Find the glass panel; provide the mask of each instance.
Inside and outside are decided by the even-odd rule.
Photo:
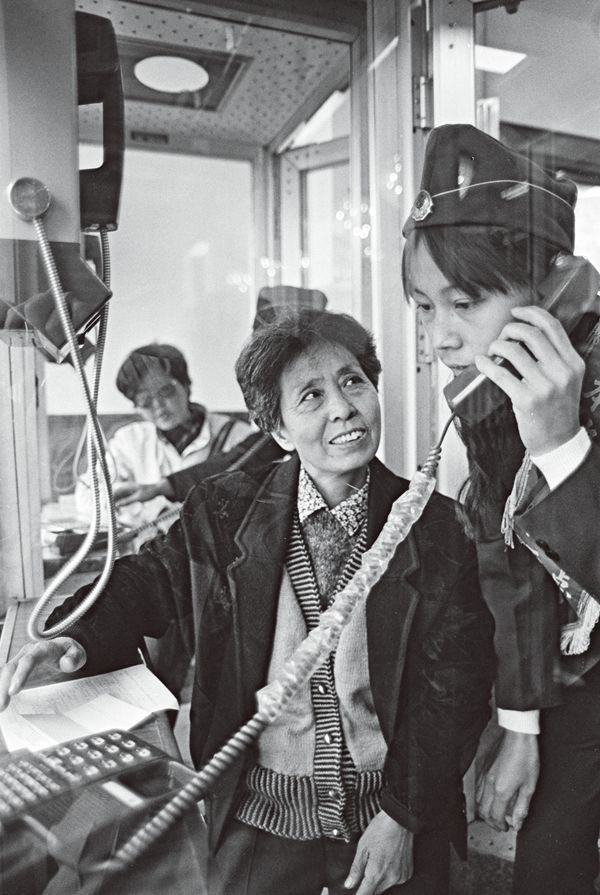
[[[554,171],[562,171],[575,181],[580,189],[576,210],[576,252],[586,255],[595,263],[600,263],[600,246],[597,239],[600,211],[597,187],[600,183],[600,106],[597,100],[597,88],[600,83],[599,20],[597,7],[584,0],[572,0],[567,4],[557,0],[528,0],[520,5],[517,14],[507,15],[503,8],[476,15],[476,84],[480,124],[491,133]]]
[[[351,280],[352,258],[352,242],[360,238],[362,232],[356,221],[350,201],[349,165],[345,164],[306,172],[305,184],[306,196],[306,212],[304,226],[306,244],[302,263],[305,267],[305,286],[319,289],[327,295],[329,309],[352,313],[352,287]]]
[[[293,32],[161,9],[160,19],[151,8],[108,1],[104,13],[112,17],[117,33],[125,96],[126,125],[129,141],[144,148],[127,147],[118,232],[110,235],[113,300],[98,408],[109,432],[129,417],[133,406],[115,387],[116,372],[129,350],[152,341],[166,342],[180,347],[188,361],[193,399],[216,411],[244,413],[243,402],[233,373],[233,362],[249,333],[261,283],[255,280],[256,269],[266,285],[276,282],[258,261],[266,247],[254,233],[253,158],[267,143],[289,143],[295,132],[300,141],[320,142],[349,132],[349,93],[334,88],[348,79],[349,56],[346,44]],[[85,407],[71,369],[49,364],[45,381],[49,420],[50,474],[53,497],[73,489],[72,461],[75,428]],[[179,93],[151,90],[136,79],[136,64],[147,55],[176,56],[201,64],[210,79],[203,89]],[[97,165],[102,108],[91,105],[79,109],[80,167]],[[92,13],[93,0],[81,0],[77,8]],[[277,278],[283,268],[275,255],[274,268]],[[291,282],[300,277],[300,268],[290,272]],[[318,276],[330,275],[321,264]],[[328,241],[323,222],[319,234]]]
[[[214,409],[227,410],[240,409],[240,398],[231,362],[249,332],[253,311],[252,240],[252,170],[248,162],[185,156],[128,149],[125,161],[126,180],[123,192],[118,231],[109,235],[111,254],[111,283],[110,320],[100,404],[103,413],[130,412],[131,406],[113,385],[119,364],[134,347],[156,341],[176,343],[188,359],[196,399],[206,401]],[[50,413],[83,413],[82,400],[70,366],[48,365],[47,405]]]
[[[260,263],[260,258],[280,259],[279,233],[274,223],[269,165],[275,152],[294,139],[320,143],[349,133],[349,51],[347,29],[341,41],[332,39],[336,23],[314,32],[299,12],[289,31],[273,25],[266,12],[259,24],[238,14],[230,20],[225,5],[206,6],[215,16],[197,15],[188,8],[112,0],[77,0],[76,11],[104,16],[114,24],[123,76],[127,144],[118,229],[108,235],[112,255],[110,317],[98,411],[108,433],[131,417],[132,405],[115,387],[118,366],[132,349],[154,341],[173,343],[185,353],[192,382],[191,398],[216,411],[245,412],[233,370],[234,361],[251,328],[259,288],[281,279],[281,260],[271,278]],[[8,392],[15,419],[23,406],[39,407],[40,461],[30,465],[32,518],[39,520],[39,498],[66,507],[73,488],[72,462],[85,405],[71,365],[46,363],[39,355],[37,377],[30,363],[20,385]],[[73,111],[70,97],[60,115],[72,126],[63,130],[64,146],[53,140],[53,153],[75,156],[79,143],[81,168],[97,167],[102,159],[102,105],[94,102]],[[152,54],[178,57],[200,64],[209,76],[205,86],[176,93],[152,89],[135,80],[136,62]],[[331,270],[315,251],[315,278],[322,279],[340,307],[347,304],[349,265],[332,235],[338,227],[334,212],[342,203],[338,171],[332,177],[331,207],[320,220],[319,233],[333,249]],[[46,160],[44,115],[55,116],[42,87],[29,104],[39,112],[40,152]],[[58,30],[63,52],[52,57],[74,59],[74,38],[61,20]],[[13,559],[16,566],[31,553],[31,538],[20,538]],[[18,129],[10,129],[10,158],[21,158],[23,150],[14,137]],[[300,283],[300,251],[287,282]],[[48,179],[57,202],[61,199],[61,184]],[[293,14],[274,12],[278,26]],[[79,224],[79,208],[68,208],[69,214]],[[0,459],[16,451],[0,445]],[[14,303],[10,282],[4,300]],[[16,478],[11,466],[7,484]],[[34,473],[40,469],[39,489]],[[0,614],[5,594],[0,591]],[[67,509],[59,518],[71,518]],[[296,238],[300,249],[300,226]]]
[[[241,411],[243,406],[231,363],[249,333],[254,303],[254,291],[252,259],[252,170],[248,162],[193,157],[128,149],[125,160],[126,182],[122,199],[118,232],[108,235],[111,252],[111,289],[109,327],[98,407],[109,433],[136,410],[115,386],[117,373],[125,357],[135,348],[157,341],[175,345],[186,357],[192,384],[191,399],[216,411]],[[45,386],[50,442],[51,485],[53,496],[74,490],[71,460],[86,404],[70,365],[47,364]]]
[[[343,136],[348,136],[350,132],[350,89],[343,91],[335,90],[309,120],[302,124],[292,140],[289,148],[295,148],[311,144],[325,142]]]

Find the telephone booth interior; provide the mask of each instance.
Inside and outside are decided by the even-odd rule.
[[[600,6],[591,0],[345,0],[300,3],[119,0],[0,0],[0,37],[8,48],[1,65],[21,90],[5,101],[11,124],[2,137],[6,159],[28,159],[33,177],[51,178],[53,164],[68,185],[74,209],[80,199],[76,171],[102,166],[105,112],[99,102],[64,103],[77,75],[75,14],[91,14],[111,21],[116,37],[124,97],[124,159],[117,228],[110,235],[112,272],[109,331],[97,409],[109,427],[132,412],[113,384],[119,364],[132,348],[158,339],[178,345],[189,359],[191,377],[200,395],[216,410],[244,412],[232,364],[252,325],[258,293],[263,286],[291,285],[323,290],[331,310],[349,312],[374,331],[384,370],[381,392],[384,418],[382,460],[407,477],[426,456],[448,414],[441,392],[448,377],[435,362],[413,308],[403,298],[400,263],[402,225],[414,200],[426,138],[432,126],[452,122],[471,122],[578,183],[577,252],[600,264],[600,114],[595,89],[600,71]],[[63,503],[73,487],[72,457],[82,422],[83,404],[72,366],[10,336],[0,339],[0,560],[0,615],[15,601],[36,598],[44,587],[44,569],[40,533],[44,506]],[[440,490],[456,495],[466,470],[462,450],[456,437],[446,447],[439,476]],[[55,72],[33,91],[20,58]],[[6,197],[13,170],[2,183],[0,225],[11,214]],[[176,62],[183,63],[184,81],[170,83]],[[13,282],[5,276],[5,303],[14,303]],[[24,107],[35,108],[27,125],[16,126]],[[60,220],[51,239],[64,240]],[[163,59],[163,70],[148,64]]]
[[[220,410],[243,412],[231,364],[250,329],[260,287],[284,284],[322,289],[332,309],[354,314],[375,332],[384,368],[381,396],[384,410],[383,459],[405,476],[421,462],[447,413],[440,394],[445,374],[438,370],[412,308],[403,300],[400,269],[401,227],[414,198],[424,143],[433,124],[470,121],[579,183],[576,250],[597,262],[599,119],[592,88],[598,74],[599,11],[589,2],[465,0],[335,0],[323,4],[161,3],[55,0],[42,6],[29,0],[16,6],[7,2],[4,26],[7,113],[14,123],[3,136],[7,165],[52,179],[53,165],[77,202],[76,172],[103,164],[103,104],[72,102],[77,65],[75,15],[93,14],[110,21],[116,36],[124,97],[124,165],[117,230],[111,234],[112,276],[109,331],[98,409],[111,424],[132,411],[113,384],[119,362],[133,346],[159,339],[175,341],[190,359],[192,379],[210,404]],[[35,596],[44,582],[38,536],[42,506],[62,499],[72,486],[70,463],[83,406],[72,367],[7,337],[0,342],[3,386],[0,480],[0,546],[5,572],[0,590],[0,604]],[[445,453],[440,474],[441,489],[455,494],[465,469],[457,440]],[[171,63],[201,74],[201,86],[169,83]],[[41,62],[56,75],[31,86],[22,59]],[[7,170],[1,221],[13,215],[5,193],[14,172]],[[144,65],[168,62],[166,73],[144,76]],[[14,303],[14,284],[6,277],[4,306]],[[27,125],[23,124],[22,108],[34,108]]]

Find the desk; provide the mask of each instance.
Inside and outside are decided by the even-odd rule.
[[[0,840],[0,890],[7,895],[83,895],[88,892],[95,895],[168,895],[207,895],[204,883],[205,843],[204,825],[199,813],[191,812],[128,871],[100,883],[97,878],[88,881],[90,888],[66,867],[46,871],[47,861],[43,847],[34,838],[14,837],[8,842]],[[28,640],[27,626],[34,604],[33,600],[10,604],[0,641],[0,666],[12,658]],[[178,762],[181,756],[170,725],[165,713],[159,713],[143,723],[137,731],[144,739],[161,749]],[[72,576],[50,602],[48,612],[63,601],[64,597],[89,581],[90,575]],[[29,685],[72,679],[78,675],[57,674],[43,678],[32,676]],[[0,752],[7,751],[0,733]],[[93,813],[92,805],[87,814]]]

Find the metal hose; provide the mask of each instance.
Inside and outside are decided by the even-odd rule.
[[[71,318],[43,221],[40,215],[32,219],[41,255],[57,310],[70,349],[72,362],[85,397],[90,433],[88,458],[91,462],[90,471],[94,496],[94,511],[90,527],[81,546],[55,577],[35,606],[28,623],[28,635],[35,640],[47,640],[59,636],[88,611],[101,593],[113,569],[115,558],[116,520],[109,473],[103,446],[103,438],[95,410],[95,403],[91,395]],[[106,487],[109,507],[108,539],[106,559],[99,579],[81,603],[62,621],[47,629],[40,624],[40,617],[51,598],[63,582],[73,573],[92,547],[99,529],[100,515],[100,499],[96,469],[97,461]],[[94,397],[97,397],[97,377],[94,386]]]

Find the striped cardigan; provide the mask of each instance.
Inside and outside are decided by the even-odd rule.
[[[342,637],[337,656],[331,657],[313,676],[310,683],[295,700],[294,710],[269,727],[259,742],[258,761],[247,773],[245,792],[236,816],[239,820],[280,836],[304,840],[323,836],[349,841],[352,835],[362,832],[380,808],[379,798],[386,747],[373,705],[368,678],[365,613],[358,610]],[[294,520],[280,593],[273,649],[268,676],[269,681],[277,676],[283,664],[304,636],[319,623],[322,601],[310,556],[309,540],[304,538],[297,513]],[[366,544],[366,527],[364,523],[353,539],[341,542],[347,555],[343,570],[329,601],[346,585],[359,566]],[[338,697],[341,682],[341,703],[347,710],[343,720]],[[333,528],[338,524],[331,518]],[[350,673],[358,668],[358,675]]]

